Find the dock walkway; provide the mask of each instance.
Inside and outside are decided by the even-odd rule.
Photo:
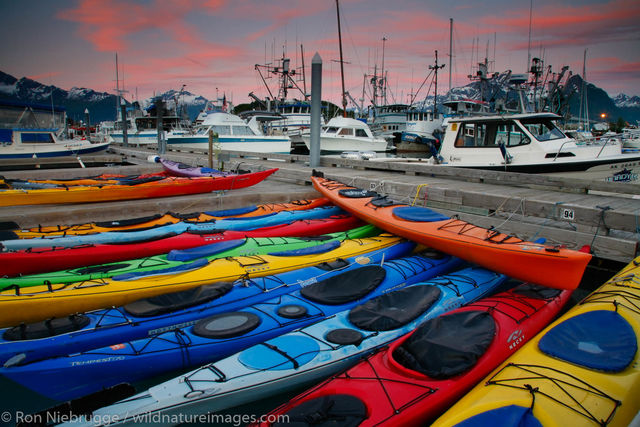
[[[544,237],[548,242],[577,248],[590,244],[596,257],[626,264],[640,253],[640,185],[516,173],[477,170],[432,166],[419,161],[378,161],[345,159],[323,156],[318,168],[326,177],[359,187],[373,190],[405,203],[430,207],[484,227],[493,227],[529,240]],[[55,205],[0,209],[0,221],[13,220],[26,227],[41,224],[55,224],[57,219],[73,217],[76,222],[136,217],[169,211],[180,212],[233,208],[245,205],[317,197],[318,193],[310,186],[309,156],[277,154],[261,155],[242,152],[223,152],[220,158],[225,158],[224,170],[238,168],[254,171],[278,167],[279,171],[257,186],[213,195],[195,195],[137,201],[101,203],[60,207]],[[160,170],[161,166],[148,160],[156,154],[155,147],[125,147],[115,144],[110,150],[135,165],[110,167],[108,173],[134,174]],[[3,175],[9,178],[44,176],[73,177],[100,174],[100,168],[7,172]],[[207,152],[190,149],[186,151],[170,151],[163,157],[195,166],[208,166]],[[217,162],[212,166],[221,167]]]

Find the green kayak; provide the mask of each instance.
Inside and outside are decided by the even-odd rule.
[[[382,231],[373,225],[365,225],[347,231],[311,237],[284,237],[248,238],[237,240],[225,241],[183,250],[175,250],[165,254],[131,260],[83,267],[53,272],[8,278],[0,278],[0,290],[15,287],[25,287],[52,284],[71,283],[108,278],[125,275],[130,276],[140,273],[158,270],[165,272],[169,271],[184,272],[201,267],[213,259],[240,256],[257,256],[269,254],[276,255],[289,255],[294,256],[314,253],[314,250],[326,250],[327,246],[336,245],[346,239],[354,239],[375,236]]]

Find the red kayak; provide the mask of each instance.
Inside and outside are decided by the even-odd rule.
[[[336,181],[313,175],[311,179],[316,190],[333,203],[363,220],[388,232],[408,239],[518,280],[560,289],[574,289],[578,287],[587,265],[591,259],[590,254],[563,247],[527,241],[514,235],[502,233],[494,228],[484,228],[454,217],[450,217],[425,207],[411,206],[394,201],[375,192],[355,188]]]
[[[227,240],[242,239],[249,237],[297,237],[312,236],[348,230],[362,225],[361,221],[349,215],[309,220],[301,220],[290,223],[246,231],[225,231],[217,233],[201,234],[184,233],[177,235],[165,236],[155,240],[137,243],[88,245],[66,248],[38,248],[0,253],[0,272],[7,277],[48,272],[146,257],[166,253],[171,250],[186,249]]]
[[[514,289],[488,297],[423,323],[417,329],[363,360],[353,367],[298,396],[269,414],[265,419],[277,419],[276,415],[286,414],[290,423],[313,419],[322,419],[329,425],[332,420],[342,425],[365,426],[379,425],[400,426],[427,425],[437,417],[514,352],[552,321],[570,297],[572,290],[563,291],[523,283]]]
[[[205,193],[216,191],[245,188],[259,183],[278,170],[278,167],[264,171],[216,177],[198,177],[194,178],[176,177],[170,177],[147,180],[122,181],[117,184],[93,185],[75,185],[51,188],[26,189],[12,188],[0,192],[0,206],[8,206],[42,204],[82,203],[127,200],[185,195]]]

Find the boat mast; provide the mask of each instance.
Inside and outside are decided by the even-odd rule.
[[[344,73],[344,66],[342,45],[341,34],[341,30],[339,8],[339,0],[336,0],[337,14],[338,31],[339,41],[340,63],[341,74],[342,94],[343,117],[347,117],[346,109],[347,103],[345,92]]]
[[[452,50],[452,40],[453,22],[453,18],[450,18],[449,47],[449,95],[450,95],[452,87],[452,55],[453,57]]]
[[[583,77],[582,88],[581,92],[584,100],[585,125],[585,131],[589,130],[589,119],[588,106],[587,93],[586,70],[586,61],[587,51],[586,47],[584,51],[583,66]]]
[[[385,49],[385,44],[387,40],[387,38],[383,36],[382,41],[383,45],[382,54],[382,59],[381,76],[383,84],[382,89],[382,97],[383,105],[387,105],[388,104],[387,99],[387,82],[384,69]]]
[[[433,116],[434,120],[436,119],[437,115],[437,96],[438,92],[437,87],[437,77],[438,69],[444,68],[445,65],[443,64],[439,66],[438,63],[438,52],[436,49],[435,54],[435,65],[433,66],[429,66],[429,69],[434,70],[434,101]]]
[[[302,68],[303,80],[303,96],[305,101],[308,100],[308,96],[306,88],[306,74],[305,70],[304,57],[303,44],[300,45],[301,53]]]

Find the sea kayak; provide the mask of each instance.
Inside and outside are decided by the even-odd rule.
[[[194,320],[271,299],[359,266],[382,263],[386,260],[405,255],[415,245],[410,242],[401,242],[395,245],[330,262],[269,276],[239,279],[233,282],[218,282],[183,291],[135,301],[122,307],[114,307],[42,322],[20,325],[0,331],[3,337],[0,343],[0,365],[16,355],[23,355],[13,360],[9,365],[23,364],[36,360],[84,351],[125,341],[134,340],[192,324]],[[448,256],[425,255],[415,259],[415,266],[408,264],[417,274],[421,267],[420,263],[435,268],[450,261]]]
[[[230,258],[216,259],[210,262],[200,259],[182,267],[180,271],[173,269],[164,269],[118,276],[112,278],[66,284],[6,289],[0,292],[0,327],[14,326],[23,323],[29,323],[107,307],[125,305],[135,300],[188,289],[221,281],[232,281],[242,277],[257,277],[275,274],[355,255],[397,244],[402,238],[386,234],[374,237],[342,241],[338,248],[310,255],[290,256],[286,254],[274,255],[243,256]]]
[[[502,364],[436,421],[436,426],[475,426],[486,425],[515,426],[521,425],[536,426],[630,426],[640,409],[640,354],[637,347],[640,334],[640,257],[638,257],[616,275],[549,326]]]
[[[391,200],[374,192],[355,188],[336,181],[313,175],[311,179],[315,188],[325,197],[352,214],[389,232],[456,256],[473,263],[522,281],[560,289],[574,289],[579,285],[585,269],[591,258],[591,254],[551,245],[525,241],[513,235],[501,233],[492,228],[486,229],[456,218],[452,218],[425,207],[409,206]]]
[[[112,263],[84,266],[79,268],[10,278],[0,278],[0,290],[17,286],[21,288],[40,285],[70,283],[107,278],[124,274],[161,269],[176,268],[201,258],[211,261],[215,259],[229,257],[262,255],[284,251],[298,250],[321,245],[326,245],[332,242],[336,244],[342,240],[374,236],[381,232],[377,227],[370,225],[365,225],[354,229],[337,233],[308,237],[288,237],[248,238],[218,242],[198,247],[181,250],[173,250],[166,254]]]
[[[211,233],[199,234],[189,232],[176,235],[172,233],[151,240],[134,243],[116,244],[83,245],[66,248],[49,247],[4,252],[0,252],[0,270],[4,276],[9,277],[69,269],[104,263],[130,260],[132,256],[143,257],[166,253],[172,250],[187,249],[224,241],[251,238],[283,236],[312,236],[351,229],[363,224],[360,220],[350,215],[341,215],[325,218],[303,220],[245,231],[218,230]]]
[[[175,176],[191,177],[210,176],[225,176],[230,174],[233,172],[226,172],[216,169],[205,167],[190,166],[184,163],[169,160],[162,158],[156,158],[156,162],[159,162],[163,167],[166,173]]]
[[[498,365],[551,322],[568,300],[573,291],[548,288],[527,284],[522,284],[510,290],[487,297],[421,324],[418,328],[345,371],[294,398],[268,415],[266,419],[278,419],[277,415],[284,415],[293,423],[316,415],[326,420],[352,419],[357,425],[420,426],[428,425]],[[264,423],[263,426],[281,426],[281,423]]]
[[[69,225],[63,225],[39,226],[21,230],[17,223],[1,223],[2,240],[19,239],[52,236],[62,236],[117,231],[138,230],[171,224],[182,221],[197,222],[202,222],[233,217],[244,218],[249,217],[262,216],[276,212],[286,211],[303,210],[325,206],[329,203],[327,199],[319,198],[310,200],[298,200],[286,203],[275,203],[245,206],[240,208],[188,213],[176,213],[170,212],[142,217]]]
[[[235,310],[199,319],[193,324],[153,335],[143,339],[121,343],[80,353],[8,368],[0,368],[0,373],[42,395],[58,400],[74,399],[124,382],[133,383],[168,372],[188,369],[223,358],[251,346],[293,330],[319,321],[390,291],[431,278],[460,264],[456,259],[434,265],[430,260],[414,262],[416,257],[395,262],[373,265],[360,266],[274,298]]]
[[[100,420],[105,424],[152,425],[153,418],[172,419],[178,414],[205,414],[256,401],[321,380],[354,364],[369,353],[412,330],[427,320],[492,293],[507,280],[505,276],[474,266],[418,284],[393,291],[372,299],[350,310],[251,347],[233,355],[153,387],[146,391],[103,408],[93,411],[88,425]]]
[[[37,238],[4,240],[0,241],[1,247],[7,251],[46,247],[70,247],[82,245],[109,244],[116,244],[145,241],[172,234],[179,234],[187,232],[204,233],[210,233],[216,230],[247,230],[285,223],[303,219],[324,218],[334,215],[339,215],[344,213],[341,209],[335,206],[324,206],[313,209],[293,211],[282,211],[256,217],[222,219],[205,222],[193,222],[183,221],[167,225],[136,231],[118,231],[79,235],[57,236],[52,236]]]
[[[200,177],[196,178],[168,177],[158,180],[146,180],[113,184],[83,186],[79,185],[36,189],[0,189],[0,206],[8,206],[46,204],[87,203],[110,201],[139,199],[205,193],[216,191],[244,188],[257,184],[279,169],[275,168],[263,171],[240,175],[232,175],[220,177]]]

